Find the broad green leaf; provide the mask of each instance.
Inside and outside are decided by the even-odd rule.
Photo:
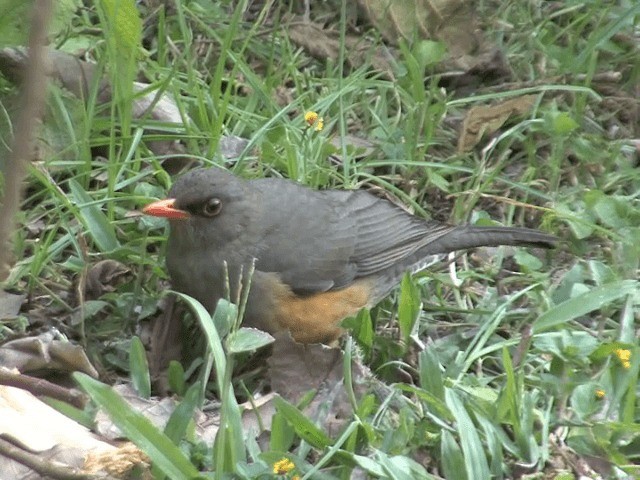
[[[435,353],[435,349],[432,345],[428,345],[425,350],[420,353],[419,362],[420,385],[423,389],[441,400],[444,400],[444,385],[442,371]]]
[[[227,340],[228,351],[233,354],[244,352],[248,352],[256,350],[271,343],[275,340],[271,335],[258,329],[241,327],[236,331],[230,334]]]
[[[298,436],[314,447],[319,449],[323,449],[329,446],[333,443],[331,439],[299,410],[294,406],[290,404],[280,397],[274,397],[274,403],[278,412],[283,415],[293,428]]]
[[[183,438],[190,422],[192,421],[193,415],[195,410],[198,406],[199,395],[201,386],[199,382],[195,382],[188,390],[181,401],[171,415],[165,427],[164,433],[177,445]]]
[[[271,433],[269,440],[269,449],[273,451],[288,452],[295,439],[295,432],[293,428],[282,413],[277,412],[272,416]]]
[[[603,307],[613,301],[632,293],[637,292],[640,287],[640,283],[634,280],[624,280],[597,287],[590,291],[570,299],[552,308],[539,317],[533,324],[533,329],[534,333],[538,333],[582,316]]]
[[[168,380],[169,386],[173,392],[181,396],[185,395],[186,387],[185,372],[182,365],[178,361],[172,360],[169,365],[168,372]]]
[[[140,339],[137,336],[132,338],[131,343],[129,360],[131,380],[136,391],[142,398],[149,398],[151,394],[151,384],[148,364],[145,349]]]
[[[412,279],[410,274],[406,273],[403,277],[401,284],[398,312],[398,319],[401,335],[405,348],[408,348],[410,338],[419,315],[421,308],[421,299],[417,288]]]
[[[212,318],[213,322],[218,333],[219,338],[224,338],[228,335],[236,321],[238,310],[237,306],[235,304],[231,303],[224,299],[220,299],[217,305]]]
[[[467,480],[467,472],[465,468],[464,458],[460,447],[451,433],[447,430],[442,430],[441,435],[441,461],[444,477],[448,480]]]
[[[89,234],[100,250],[105,253],[112,252],[120,247],[113,225],[82,187],[77,181],[70,179],[69,184],[71,194],[76,205],[78,206],[82,222],[85,226]]]
[[[448,406],[456,420],[456,424],[464,457],[465,468],[469,479],[479,480],[484,479],[488,479],[491,477],[486,456],[484,452],[484,447],[481,441],[476,427],[463,404],[458,395],[454,390],[447,388],[445,391],[445,399]]]
[[[122,430],[126,437],[138,446],[164,474],[173,480],[191,480],[199,475],[198,471],[189,461],[182,452],[165,434],[161,432],[145,417],[136,411],[129,405],[110,387],[82,373],[74,373],[73,375],[76,380],[87,393],[101,408],[105,410],[116,426]]]
[[[219,393],[225,389],[223,385],[227,361],[220,337],[215,327],[211,316],[200,302],[189,296],[179,292],[174,292],[186,302],[193,312],[203,331],[207,340],[207,344],[213,356]],[[214,316],[228,317],[235,306],[222,298],[218,303]],[[202,384],[206,383],[207,377]]]

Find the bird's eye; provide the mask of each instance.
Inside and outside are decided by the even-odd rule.
[[[222,203],[220,199],[214,197],[205,202],[202,208],[202,213],[208,217],[212,217],[216,215],[221,211]]]

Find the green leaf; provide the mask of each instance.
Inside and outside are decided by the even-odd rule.
[[[554,116],[553,121],[553,129],[555,134],[562,135],[566,135],[570,133],[579,127],[579,125],[568,113],[562,112]]]
[[[138,47],[141,42],[142,24],[139,12],[136,7],[134,0],[101,0],[101,5],[111,26],[113,35],[113,39],[116,43],[119,55],[128,58],[135,57]]]
[[[208,347],[212,353],[215,367],[218,390],[221,393],[224,389],[224,380],[227,361],[220,337],[211,316],[200,302],[189,296],[179,292],[174,293],[184,300],[192,310],[204,333],[206,338]],[[234,305],[223,299],[220,299],[215,310],[214,317],[226,318],[232,314]],[[208,378],[208,374],[203,382],[203,386]]]
[[[364,351],[365,355],[369,355],[373,346],[375,335],[375,333],[369,309],[362,309],[357,315],[356,317],[349,317],[342,322],[342,326],[350,330],[352,335],[358,344]]]
[[[415,43],[413,47],[413,54],[419,66],[423,69],[427,66],[436,64],[442,61],[447,52],[447,48],[445,44],[441,42],[437,42],[429,40],[420,40]]]
[[[484,449],[476,428],[464,405],[455,391],[448,388],[445,391],[445,399],[448,406],[456,420],[456,424],[464,457],[465,468],[467,473],[467,477],[474,480],[487,479],[491,477],[486,457],[484,453]]]
[[[149,456],[152,462],[156,466],[167,476],[173,480],[191,480],[199,475],[198,471],[189,461],[182,452],[165,434],[161,432],[145,417],[136,411],[128,404],[110,387],[82,373],[73,373],[74,378],[87,393],[101,408],[105,410],[114,423],[126,436],[130,440]]]
[[[425,350],[420,353],[419,362],[420,385],[423,389],[441,400],[444,400],[444,385],[442,371],[433,345],[428,345]]]
[[[129,360],[130,370],[130,374],[133,386],[139,395],[144,398],[149,398],[151,394],[151,386],[149,370],[145,349],[140,339],[137,336],[132,338],[131,343]]]
[[[349,458],[354,461],[357,466],[364,470],[368,473],[380,478],[382,478],[385,476],[385,472],[382,466],[378,462],[371,458],[359,455],[354,454]]]
[[[298,409],[280,397],[274,397],[274,404],[278,412],[282,414],[293,428],[298,436],[314,447],[320,449],[324,449],[332,444],[332,440],[320,429],[313,423]]]
[[[597,287],[588,292],[577,296],[559,304],[542,314],[533,324],[533,329],[534,333],[538,333],[582,316],[601,308],[615,300],[638,291],[640,284],[634,280],[624,280]]]
[[[212,318],[219,337],[222,339],[228,335],[236,321],[238,310],[237,306],[224,299],[220,299],[217,305]]]
[[[522,267],[524,271],[538,271],[542,268],[543,264],[541,260],[537,257],[529,253],[523,249],[518,249],[514,255],[514,258],[520,267]]]
[[[195,409],[198,407],[198,403],[201,386],[199,382],[195,382],[189,389],[180,403],[175,409],[171,415],[165,427],[164,432],[175,444],[179,444],[186,432],[189,424],[192,420]]]
[[[378,461],[384,468],[388,477],[398,480],[428,479],[433,477],[429,476],[423,466],[408,457],[400,455],[390,456],[378,449],[375,454]]]
[[[448,480],[467,480],[467,472],[465,468],[464,458],[460,447],[451,433],[446,430],[442,430],[441,435],[441,460],[444,477]]]
[[[271,428],[271,434],[269,440],[269,447],[271,451],[288,452],[293,444],[295,437],[295,432],[288,422],[284,415],[277,411],[272,417]]]
[[[408,348],[410,338],[419,315],[421,308],[421,299],[417,288],[412,279],[410,274],[406,272],[401,282],[400,297],[398,311],[398,319],[401,335],[405,348]]]
[[[183,366],[178,361],[172,360],[169,365],[168,372],[168,381],[170,389],[175,393],[181,396],[185,394],[186,389],[186,385],[185,372]]]
[[[242,327],[230,334],[227,340],[227,347],[229,352],[233,354],[254,351],[275,341],[275,339],[269,334],[258,329]]]
[[[120,248],[120,245],[116,237],[115,230],[111,222],[94,202],[77,181],[70,179],[69,184],[70,189],[73,200],[78,207],[81,219],[89,234],[99,249],[106,254]]]

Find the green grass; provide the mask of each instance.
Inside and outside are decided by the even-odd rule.
[[[127,370],[126,351],[138,321],[153,318],[165,271],[163,266],[165,223],[128,214],[165,193],[172,179],[146,145],[149,140],[181,139],[189,155],[205,164],[222,164],[243,177],[284,176],[317,188],[384,188],[419,214],[453,222],[488,222],[539,227],[562,238],[560,248],[540,256],[523,249],[511,257],[503,249],[488,259],[465,257],[456,263],[457,282],[443,265],[406,279],[397,293],[355,323],[345,362],[346,379],[350,378],[351,347],[359,346],[357,356],[404,401],[399,403],[372,395],[350,399],[357,414],[347,420],[341,433],[330,435],[302,415],[298,407],[279,400],[267,451],[238,436],[239,415],[235,396],[258,395],[262,370],[231,379],[250,360],[240,353],[256,339],[222,336],[207,332],[217,384],[208,389],[199,382],[189,391],[177,366],[172,377],[186,400],[169,430],[161,434],[139,419],[118,419],[127,434],[153,458],[157,477],[190,478],[194,471],[212,469],[218,479],[226,472],[242,478],[269,478],[273,463],[285,456],[295,462],[297,475],[318,478],[348,478],[355,467],[381,478],[520,478],[525,474],[558,479],[564,473],[580,474],[578,460],[597,456],[603,478],[639,477],[640,450],[638,394],[639,350],[635,326],[640,308],[640,172],[638,160],[638,8],[635,2],[517,2],[483,3],[479,10],[488,38],[503,50],[514,73],[509,83],[464,94],[438,88],[438,73],[416,48],[405,46],[396,52],[395,80],[374,71],[367,60],[357,68],[338,61],[354,54],[342,44],[338,58],[320,62],[291,42],[286,31],[288,6],[274,1],[271,10],[244,12],[247,4],[199,0],[141,12],[142,30],[133,10],[110,13],[111,2],[97,2],[68,15],[68,28],[54,31],[53,44],[65,50],[84,44],[115,87],[114,102],[98,106],[95,86],[85,103],[52,84],[42,131],[39,162],[33,162],[14,244],[15,261],[7,285],[40,300],[51,314],[68,321],[75,310],[74,280],[100,259],[115,259],[130,268],[130,275],[110,293],[88,303],[80,325],[65,323],[59,328],[85,344],[94,359],[111,371]],[[523,93],[535,95],[535,107],[524,117],[509,120],[486,151],[487,138],[469,154],[456,151],[459,124],[470,106]],[[165,124],[131,115],[131,81],[139,78],[173,97],[187,124]],[[203,393],[213,391],[222,402],[223,430],[213,451],[200,451],[186,426]],[[222,135],[239,135],[250,141],[240,157],[226,164],[218,149]],[[352,146],[333,147],[329,138],[348,134],[375,142],[374,152],[363,156]],[[322,2],[323,20],[338,31],[347,27],[339,1]],[[117,405],[108,390],[87,379],[78,379],[97,403]],[[320,133],[305,127],[303,116],[307,110],[317,111],[326,124]],[[139,385],[147,385],[138,343],[131,373]],[[9,110],[14,87],[0,79],[2,110]],[[26,323],[5,323],[0,335],[16,334]],[[597,82],[599,73],[620,72],[617,83]],[[628,365],[615,354],[620,350],[631,352]],[[283,89],[288,89],[289,102],[279,102]],[[378,45],[382,42],[373,31],[367,37]],[[11,137],[3,122],[2,141]]]

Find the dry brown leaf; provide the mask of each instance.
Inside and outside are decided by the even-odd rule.
[[[13,340],[4,344],[0,348],[0,364],[7,368],[14,368],[23,373],[49,371],[75,372],[81,371],[97,379],[98,373],[88,359],[82,347],[63,340],[57,340],[55,334],[51,332],[47,332],[35,337],[30,337]]]
[[[461,0],[359,0],[361,10],[369,22],[379,30],[389,45],[396,45],[401,39],[410,43],[416,40],[431,40],[443,42],[447,49],[447,57],[437,69],[441,73],[445,76],[441,82],[443,86],[454,88],[471,87],[484,83],[492,83],[496,78],[503,79],[510,74],[504,55],[486,39],[478,24],[474,3]]]
[[[351,420],[353,412],[343,382],[343,367],[344,355],[342,349],[329,347],[319,344],[301,344],[294,341],[289,332],[281,332],[274,335],[273,354],[268,361],[270,378],[273,391],[294,404],[300,401],[305,394],[312,390],[316,392],[314,398],[304,410],[305,415],[318,422],[332,435],[337,433]],[[353,384],[357,398],[363,396],[376,381],[370,371],[355,359],[352,364]]]
[[[433,27],[428,25],[429,15],[429,2],[425,0],[359,0],[359,4],[369,20],[389,43],[396,45],[401,38],[410,41],[416,38],[430,38]]]
[[[459,153],[467,152],[473,149],[485,134],[491,134],[501,128],[507,120],[513,116],[520,116],[525,115],[530,112],[535,103],[537,95],[527,95],[513,98],[493,105],[480,105],[472,107],[468,112],[463,123],[461,132],[459,138],[457,149]]]
[[[177,404],[176,400],[169,397],[159,398],[155,397],[147,399],[140,397],[131,385],[120,384],[112,387],[114,391],[120,395],[128,404],[132,409],[146,417],[153,425],[162,430],[166,424]],[[110,440],[115,440],[124,438],[122,432],[115,425],[104,411],[99,410],[95,418],[95,428],[97,433]]]
[[[91,300],[97,299],[107,292],[114,292],[125,276],[130,273],[129,268],[120,262],[111,259],[107,259],[98,262],[90,267],[84,280],[84,300]]]
[[[10,293],[0,289],[0,320],[10,320],[15,319],[18,315],[22,304],[26,297],[26,295],[19,295]]]
[[[288,35],[291,41],[304,49],[313,57],[322,60],[330,59],[336,61],[339,57],[340,45],[339,32],[324,29],[321,25],[309,22],[293,21],[287,27]],[[372,44],[361,37],[348,35],[346,39],[347,54],[346,61],[355,68],[359,67],[368,59],[376,70],[386,74],[389,78],[394,78],[392,54],[381,48],[374,48]]]
[[[349,134],[348,134],[343,137],[337,135],[330,138],[330,142],[337,150],[332,156],[338,163],[342,163],[342,147],[345,146],[351,158],[357,159],[361,159],[365,158],[373,153],[377,145],[377,143],[364,138]]]
[[[182,320],[185,313],[184,307],[177,303],[175,295],[166,295],[159,301],[158,306],[160,312],[151,323],[144,322],[141,327],[142,331],[141,336],[146,347],[150,373],[154,391],[161,395],[169,392],[169,385],[167,375],[167,368],[172,360],[180,361],[183,347],[181,340],[184,336],[185,327]]]

